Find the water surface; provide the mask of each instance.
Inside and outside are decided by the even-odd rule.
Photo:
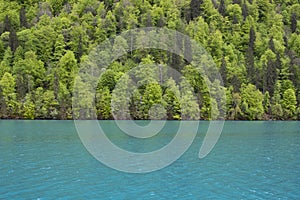
[[[146,174],[129,174],[117,171],[107,167],[92,157],[83,146],[77,134],[73,121],[0,121],[0,199],[100,199],[238,199],[300,199],[300,122],[226,122],[222,135],[212,152],[203,159],[198,159],[198,154],[208,122],[201,122],[199,131],[193,144],[183,156],[171,165],[161,170]],[[111,141],[122,148],[136,152],[148,152],[162,147],[170,142],[180,122],[172,121],[168,122],[161,133],[149,139],[137,139],[121,133],[112,120],[100,122]]]

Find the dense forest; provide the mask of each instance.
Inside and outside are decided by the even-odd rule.
[[[225,108],[227,120],[293,120],[300,119],[300,4],[298,0],[132,0],[46,0],[42,1],[32,0],[25,1],[21,0],[10,1],[0,0],[0,119],[72,119],[72,103],[74,80],[82,63],[86,60],[93,48],[108,38],[117,37],[122,32],[133,28],[152,27],[164,27],[181,32],[198,42],[210,53],[223,79],[226,95]],[[161,104],[164,108],[158,107],[151,112],[164,111],[164,119],[181,119],[181,107],[185,102],[191,109],[191,119],[199,118],[204,120],[211,119],[211,104],[202,79],[195,75],[190,65],[180,56],[165,51],[136,50],[113,62],[104,73],[99,81],[95,97],[95,104],[98,119],[112,119],[111,101],[121,95],[122,91],[114,91],[115,86],[121,77],[129,70],[143,63],[157,63],[172,66],[182,73],[191,84],[198,98],[196,102],[191,100],[188,91],[179,98],[174,94],[181,83],[177,83],[170,78],[167,82],[168,88],[154,82],[144,84],[133,95],[128,112],[133,119],[149,119],[149,111],[152,105]],[[113,42],[124,42],[121,37]],[[146,78],[147,74],[144,69],[142,76]]]

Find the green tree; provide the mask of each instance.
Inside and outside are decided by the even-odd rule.
[[[26,93],[30,92],[36,88],[39,87],[43,87],[45,75],[45,71],[44,64],[42,61],[38,60],[37,56],[34,52],[30,51],[25,53],[25,58],[18,61],[14,64],[13,68],[13,72],[16,76],[16,80],[17,92],[19,96],[19,100],[25,97]]]
[[[33,33],[32,42],[35,47],[37,52],[38,58],[46,64],[51,61],[52,55],[53,47],[55,43],[56,34],[52,26],[51,25],[51,20],[49,16],[47,15],[43,15],[40,19],[38,26],[34,27],[37,29],[33,31]]]
[[[52,9],[52,11],[54,15],[58,15],[60,12],[63,6],[63,3],[66,1],[64,0],[47,0],[49,3]]]
[[[285,90],[283,94],[282,105],[284,118],[287,119],[295,119],[296,117],[296,107],[297,103],[296,99],[295,90],[294,90],[290,88],[290,89]]]
[[[264,111],[266,114],[270,114],[270,110],[271,112],[270,107],[271,109],[270,96],[268,91],[266,92],[265,92],[263,101]]]
[[[53,58],[53,62],[57,62],[62,58],[66,51],[65,52],[66,44],[65,46],[64,36],[61,34],[59,34],[58,33],[57,38],[55,42],[54,49]]]
[[[12,52],[10,48],[7,48],[4,54],[3,60],[1,61],[0,66],[0,77],[2,77],[3,76],[5,72],[7,72],[11,73],[12,69],[11,71],[13,60],[13,56]]]
[[[34,119],[35,117],[35,105],[31,98],[31,93],[27,93],[24,99],[24,103],[22,105],[22,117],[25,119]]]
[[[179,118],[180,120],[180,112],[181,114],[180,107],[180,92],[179,88],[176,83],[172,78],[169,78],[166,83],[166,89],[163,96],[163,101],[164,101],[166,105],[167,119],[173,120],[172,119],[178,120]]]
[[[20,10],[20,27],[22,27],[27,28],[28,26],[26,14],[26,11],[23,5]]]
[[[90,88],[89,83],[83,81],[81,77],[77,76],[76,79],[75,85],[74,83],[74,88],[72,100],[73,104],[73,115],[75,119],[94,119],[97,117],[93,114],[97,114],[93,112],[95,110],[94,101],[94,94],[88,89]]]
[[[196,98],[192,91],[189,83],[188,80],[184,79],[182,79],[180,83],[181,99],[180,98],[181,115],[181,119],[184,120],[196,120],[200,119],[200,113],[199,106],[197,102]]]
[[[42,97],[43,99],[43,106],[45,110],[46,114],[45,114],[44,118],[56,119],[58,116],[58,102],[55,98],[54,92],[50,90],[45,90]]]
[[[127,75],[129,74],[124,74],[118,83],[117,87],[114,90],[112,94],[112,101],[111,99],[112,105],[112,113],[115,119],[121,120],[130,119],[130,104],[131,88],[133,88],[131,84],[130,77]]]
[[[263,102],[263,97],[262,93],[259,90],[258,91],[254,85],[250,84],[247,85],[243,84],[241,90],[242,108],[245,118],[249,120],[254,120],[258,119],[258,120],[262,119],[264,113]]]
[[[77,61],[73,52],[71,51],[67,51],[64,56],[60,59],[58,64],[59,70],[59,80],[66,86],[70,93],[72,91],[75,77],[77,73],[78,69],[77,65]]]
[[[3,115],[1,117],[7,118],[14,117],[18,112],[19,105],[17,101],[17,96],[15,88],[16,83],[14,78],[10,73],[6,72],[5,72],[1,80],[0,81],[0,86],[5,105],[5,112],[1,114]]]
[[[72,114],[70,108],[71,110],[71,95],[65,84],[61,82],[59,82],[59,86],[58,97],[57,97],[59,105],[58,116],[59,114],[59,119],[70,119]]]
[[[255,74],[256,70],[255,68],[254,53],[255,42],[256,38],[254,30],[252,26],[250,29],[249,36],[249,44],[247,49],[246,50],[245,59],[247,71],[247,75],[249,80],[250,80],[252,84],[257,84],[257,78]]]
[[[154,82],[147,84],[142,98],[143,106],[144,118],[147,119],[151,119],[152,116],[155,119],[161,119],[165,117],[165,113],[166,114],[164,109],[156,109],[160,107],[157,107],[157,106],[162,104],[162,90],[160,86],[157,82]]]
[[[232,108],[229,113],[230,113],[230,119],[241,119],[244,114],[243,113],[241,109],[241,97],[239,93],[233,93],[232,96]]]
[[[111,95],[110,91],[108,87],[104,87],[97,90],[96,99],[97,117],[99,119],[110,119],[112,118],[111,109]]]

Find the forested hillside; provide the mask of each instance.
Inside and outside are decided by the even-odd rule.
[[[222,76],[226,90],[226,119],[256,120],[269,119],[300,119],[300,4],[298,0],[160,0],[68,0],[48,0],[44,1],[30,0],[26,1],[20,0],[16,1],[0,0],[0,118],[45,119],[72,119],[72,93],[74,80],[80,66],[92,49],[107,38],[113,37],[126,30],[144,27],[164,27],[178,31],[189,36],[198,42],[210,53]],[[158,52],[137,50],[130,53],[114,62],[105,72],[99,82],[95,102],[98,119],[112,119],[111,102],[115,85],[125,72],[142,63],[156,63],[170,65],[183,73],[193,84],[195,93],[200,93],[197,105],[190,104],[192,111],[198,111],[201,119],[210,119],[210,103],[201,89],[203,82],[193,75],[193,71],[182,57],[166,52]],[[175,98],[174,94],[157,83],[151,83],[139,88],[132,100],[129,114],[135,119],[149,119],[149,108],[155,104],[161,104],[165,107],[167,119],[180,119],[180,111],[181,101],[188,102],[188,96],[181,99]],[[177,88],[177,84],[170,79],[169,87]]]

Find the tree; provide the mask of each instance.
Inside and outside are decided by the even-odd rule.
[[[72,114],[71,111],[71,95],[67,88],[65,84],[61,82],[59,82],[59,86],[58,97],[57,97],[59,105],[58,115],[59,119],[70,119]]]
[[[77,63],[77,61],[73,52],[71,51],[67,51],[64,56],[60,59],[58,64],[59,70],[59,80],[65,85],[69,92],[71,92],[73,88],[74,80],[78,70]]]
[[[180,99],[181,115],[181,119],[184,120],[199,120],[200,118],[200,113],[199,106],[197,102],[196,98],[192,91],[189,83],[188,80],[184,79],[182,79],[180,83],[181,98]]]
[[[55,42],[54,48],[53,59],[52,59],[54,63],[58,62],[63,56],[65,54],[66,50],[65,51],[66,45],[65,46],[64,36],[62,34],[58,34]]]
[[[24,102],[22,106],[22,117],[25,119],[34,119],[35,117],[35,106],[31,98],[31,93],[27,93],[24,99]]]
[[[17,48],[19,44],[18,43],[18,39],[15,29],[12,28],[9,35],[9,45],[12,51],[14,52]]]
[[[270,108],[271,110],[270,96],[268,90],[266,93],[265,91],[263,102],[264,111],[266,114],[270,114],[271,112]]]
[[[241,89],[242,109],[243,112],[246,119],[251,120],[253,120],[258,119],[258,120],[262,119],[264,113],[263,102],[263,97],[262,93],[258,90],[256,88],[254,85],[250,84],[247,85],[243,84]]]
[[[25,53],[25,58],[20,60],[15,63],[13,67],[13,71],[16,76],[17,93],[19,94],[19,98],[21,99],[25,97],[26,93],[30,92],[36,88],[39,87],[43,87],[45,75],[45,71],[44,64],[43,62],[37,59],[37,55],[32,51],[30,51]]]
[[[224,83],[224,86],[227,86],[227,71],[226,64],[227,66],[226,61],[223,55],[221,62],[220,71],[220,73]]]
[[[221,65],[222,56],[223,56],[222,48],[224,43],[222,37],[223,39],[221,31],[217,30],[211,35],[210,35],[208,43],[208,48],[210,53],[213,57],[218,67]]]
[[[203,2],[203,0],[191,0],[190,6],[191,12],[190,11],[191,15],[191,20],[192,20],[198,17],[199,15],[200,17],[201,11],[201,6]]]
[[[46,117],[47,113],[47,111],[45,107],[44,108],[43,95],[44,92],[42,87],[38,87],[34,92],[33,96],[33,100],[35,107],[35,118],[40,119],[42,119]]]
[[[296,99],[295,90],[294,91],[291,87],[290,89],[285,90],[283,94],[282,105],[283,111],[283,115],[285,119],[295,119],[296,117],[296,107],[297,103]]]
[[[241,97],[239,93],[232,93],[227,95],[227,99],[232,100],[228,102],[230,106],[228,110],[228,114],[229,114],[228,118],[232,120],[242,119],[243,115],[241,108]]]
[[[173,119],[177,120],[180,119],[180,112],[181,114],[180,107],[180,93],[179,88],[176,83],[172,78],[169,78],[166,83],[166,89],[163,96],[163,101],[165,102],[166,106],[167,119],[171,120]]]
[[[33,101],[34,105],[34,117],[40,119],[56,119],[58,114],[57,108],[58,104],[57,100],[55,99],[54,92],[50,90],[46,90],[46,92],[42,87],[38,87],[34,92],[33,96],[31,97]],[[29,100],[29,105],[26,105],[30,107],[30,102]],[[31,110],[27,110],[28,113]]]
[[[206,78],[201,76],[199,69],[191,65],[186,65],[182,71],[183,74],[186,79],[184,83],[184,85],[190,84],[194,91],[191,91],[195,93],[198,107],[198,109],[202,109],[201,110],[200,114],[202,119],[209,119],[210,117],[211,109],[210,111],[211,105],[211,100],[207,83],[204,78]],[[189,94],[187,95],[189,96],[193,93]]]
[[[222,87],[220,80],[216,79],[210,84],[210,90],[211,108],[212,110],[211,115],[211,119],[215,120],[220,119],[224,119],[226,116],[226,89],[223,85]]]
[[[104,87],[97,90],[96,99],[97,117],[99,119],[110,119],[112,118],[111,109],[111,95],[110,91],[108,87]]]
[[[131,84],[130,77],[127,75],[129,74],[124,74],[124,75],[120,80],[118,83],[117,87],[114,90],[112,94],[112,101],[111,99],[112,107],[112,113],[115,119],[121,120],[130,119],[130,100],[131,92],[133,87]]]
[[[274,90],[274,86],[277,79],[277,69],[275,59],[276,61],[276,56],[269,48],[261,58],[261,63],[262,61],[264,75],[263,76],[263,91],[268,91],[272,97]]]
[[[136,88],[133,92],[130,101],[130,114],[133,119],[142,119],[144,118],[143,105],[143,97],[138,88]]]
[[[128,45],[126,40],[120,36],[117,36],[114,41],[113,50],[112,48],[113,52],[113,55],[117,58],[122,61],[127,60],[123,58],[126,58],[126,55],[125,55],[128,51]]]
[[[225,16],[226,12],[225,1],[224,0],[220,0],[220,4],[218,9],[219,13],[223,16]]]
[[[15,88],[16,83],[14,78],[10,73],[6,72],[5,72],[1,80],[0,81],[0,86],[5,105],[6,110],[4,113],[3,112],[1,117],[8,118],[14,117],[18,112],[18,109],[19,105],[17,101],[17,96]]]
[[[242,10],[243,20],[245,21],[249,13],[248,12],[248,8],[246,2],[244,1],[242,5]]]
[[[0,77],[2,77],[3,76],[5,72],[7,72],[11,73],[12,69],[13,59],[13,55],[11,50],[9,46],[5,51],[2,62],[0,64]]]
[[[297,17],[296,13],[293,12],[291,16],[291,29],[292,33],[295,33],[297,28]]]
[[[52,9],[52,13],[55,15],[58,15],[60,12],[62,8],[65,1],[66,0],[47,0],[49,3]]]
[[[43,101],[43,106],[45,110],[45,116],[44,114],[43,118],[52,119],[56,119],[58,116],[58,102],[55,98],[54,92],[50,90],[45,90],[42,97]]]
[[[4,32],[10,32],[12,27],[10,26],[12,26],[9,18],[7,14],[5,17],[4,24]]]
[[[81,77],[77,76],[75,81],[73,95],[72,99],[73,111],[73,117],[76,119],[96,119],[97,116],[96,116],[94,112],[95,108],[94,101],[94,94],[90,91],[90,87],[88,82],[83,81]]]
[[[281,104],[276,103],[275,105],[272,105],[272,115],[273,119],[278,119],[276,120],[280,119],[278,120],[282,119],[283,115],[283,110]]]
[[[0,60],[2,60],[4,55],[5,49],[4,50],[4,45],[2,40],[0,40]]]
[[[253,27],[250,28],[249,37],[249,43],[248,48],[247,48],[245,57],[247,72],[248,79],[250,80],[252,84],[257,84],[257,80],[255,74],[255,70],[254,53],[254,48],[256,36],[255,37],[255,32],[253,28]]]
[[[104,22],[103,27],[106,31],[106,35],[109,37],[110,36],[114,36],[116,33],[116,21],[115,17],[111,11],[108,11],[106,15],[105,21]]]
[[[48,15],[44,15],[40,17],[40,22],[39,20],[38,26],[34,27],[37,29],[33,31],[33,36],[31,36],[30,40],[32,40],[33,44],[33,45],[36,49],[36,53],[37,53],[39,59],[45,63],[45,65],[48,65],[52,58],[53,47],[55,43],[56,35],[54,28],[50,25],[49,27],[49,24],[51,24],[51,20],[49,16]]]
[[[147,119],[162,119],[164,118],[166,114],[164,109],[156,109],[160,107],[157,107],[157,106],[162,104],[162,90],[160,86],[157,82],[154,82],[147,84],[142,98],[143,106],[143,110],[144,118]]]
[[[20,27],[28,28],[28,25],[26,16],[26,12],[24,6],[22,6],[20,10]]]
[[[224,91],[215,79],[217,73],[213,72],[212,77],[202,77],[203,70],[209,74],[213,71],[212,66],[216,65],[222,75],[228,96],[227,104],[228,119],[294,119],[299,114],[300,90],[300,42],[299,27],[300,5],[296,0],[232,0],[167,0],[163,1],[153,0],[107,0],[103,1],[93,0],[48,0],[42,1],[32,0],[0,1],[0,81],[7,72],[14,78],[16,98],[21,107],[9,116],[7,102],[0,86],[0,109],[1,117],[8,117],[32,119],[37,118],[51,118],[68,119],[72,118],[72,101],[75,77],[79,70],[89,70],[82,78],[76,89],[85,89],[88,80],[98,82],[95,95],[90,91],[78,92],[84,97],[78,102],[81,108],[74,116],[93,118],[91,110],[96,105],[98,118],[109,119],[117,112],[117,118],[124,119],[132,118],[136,119],[157,118],[180,119],[182,114],[183,97],[192,107],[198,106],[201,119],[210,119],[214,116],[222,116],[225,111],[225,103],[221,98]],[[137,36],[130,32],[117,36],[119,32],[146,26],[166,27],[191,36],[183,39],[175,33],[174,40],[166,41],[167,37],[162,32],[161,37],[153,37],[158,31],[146,29],[135,32]],[[175,79],[179,78],[167,69],[166,62],[185,77],[190,84],[190,92],[182,93],[180,98],[177,94],[181,83],[170,79],[169,75]],[[180,50],[184,56],[175,54],[161,49],[164,41],[174,45],[174,49]],[[263,93],[263,115],[261,115],[260,102],[257,108],[253,106],[253,96],[244,94],[251,94],[260,98],[259,93]],[[152,105],[147,97],[155,91],[159,94],[161,89],[161,101]],[[94,77],[100,67],[107,66],[99,81]],[[185,119],[197,119],[193,107]],[[203,47],[199,52],[195,52],[195,41]],[[115,103],[115,108],[110,110],[110,100]],[[248,84],[255,85],[257,90],[249,89]],[[93,97],[97,98],[91,104],[87,101]],[[98,45],[103,42],[105,47],[101,49]],[[150,45],[159,49],[144,48]],[[113,63],[109,63],[112,58],[117,58]],[[296,99],[296,108],[294,108],[294,95]],[[127,81],[122,75],[128,74]],[[135,81],[137,86],[133,85],[130,81]]]

